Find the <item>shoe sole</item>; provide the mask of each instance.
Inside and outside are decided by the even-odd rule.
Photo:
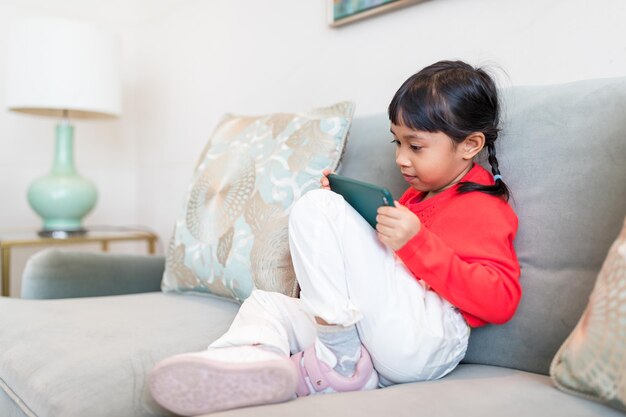
[[[173,357],[160,362],[153,370],[150,379],[150,389],[153,397],[163,407],[180,415],[191,416],[247,406],[282,402],[294,397],[298,377],[297,372],[290,360],[277,360],[243,363],[230,363],[201,358],[187,357],[179,358]]]

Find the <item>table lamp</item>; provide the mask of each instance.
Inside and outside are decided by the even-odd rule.
[[[89,23],[58,19],[29,19],[17,23],[11,30],[8,49],[6,106],[9,110],[40,116],[49,116],[61,119],[56,127],[56,138],[52,169],[49,174],[35,180],[30,186],[27,193],[30,206],[43,220],[43,227],[39,234],[43,236],[60,237],[86,233],[81,221],[95,205],[97,198],[97,188],[89,181],[79,176],[74,165],[73,144],[74,129],[69,120],[75,118],[106,118],[120,115],[121,95],[119,67],[119,45],[114,36],[101,30]]]

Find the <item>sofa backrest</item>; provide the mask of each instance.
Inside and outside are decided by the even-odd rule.
[[[552,357],[577,322],[583,311],[603,260],[626,215],[626,78],[581,81],[562,85],[513,87],[502,92],[503,122],[497,153],[503,178],[512,190],[512,204],[519,217],[519,229],[515,244],[522,271],[521,280],[523,296],[515,317],[505,325],[473,329],[465,362],[503,366],[547,374]],[[397,199],[407,187],[394,165],[394,145],[390,143],[389,123],[385,114],[355,119],[340,172],[345,175],[388,186]]]

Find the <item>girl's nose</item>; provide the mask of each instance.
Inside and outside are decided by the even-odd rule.
[[[408,166],[409,162],[408,158],[405,157],[402,152],[397,152],[396,155],[396,164],[399,166]]]

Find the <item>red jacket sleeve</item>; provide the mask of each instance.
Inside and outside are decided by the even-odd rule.
[[[476,327],[488,323],[501,324],[512,318],[521,297],[521,287],[519,283],[519,266],[513,246],[513,240],[517,227],[517,219],[508,205],[503,204],[493,204],[489,207],[464,207],[443,217],[439,223],[439,235],[423,225],[419,233],[396,252],[413,274],[428,283],[433,290],[461,310],[470,325]]]

